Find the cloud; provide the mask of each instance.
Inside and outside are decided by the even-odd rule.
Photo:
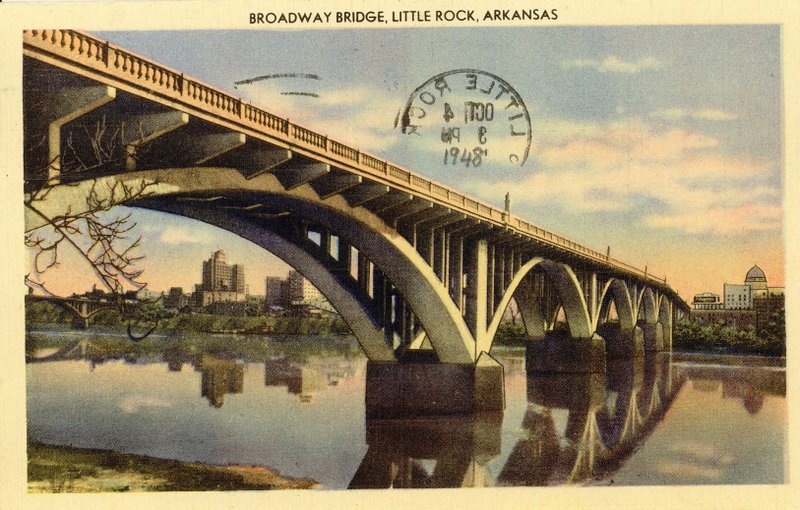
[[[326,106],[350,106],[368,103],[372,100],[372,97],[376,92],[365,86],[356,86],[338,89],[330,89],[319,92],[319,99],[316,103]]]
[[[660,465],[656,468],[660,474],[670,477],[703,478],[710,480],[715,480],[721,478],[722,474],[721,470],[717,468],[703,466],[680,462],[666,462]]]
[[[198,232],[193,232],[186,228],[172,226],[168,226],[161,234],[160,239],[163,243],[175,245],[182,244],[193,244],[207,242],[206,235]]]
[[[338,87],[315,83],[312,92],[319,97],[281,95],[281,91],[273,84],[260,82],[239,90],[255,104],[261,106],[272,113],[308,127],[335,140],[369,152],[381,152],[391,147],[396,141],[396,136],[391,136],[395,112],[390,106],[396,102],[397,97],[389,96],[385,91],[365,85]]]
[[[610,55],[601,60],[595,59],[582,59],[566,60],[561,63],[562,67],[566,69],[591,69],[603,73],[616,73],[633,74],[648,70],[660,70],[664,65],[658,60],[653,57],[643,57],[634,62],[627,62],[614,55]]]
[[[684,442],[672,444],[669,449],[673,452],[689,456],[698,461],[713,464],[718,466],[731,464],[735,459],[728,453],[720,449],[715,445],[694,440],[689,440]]]
[[[672,444],[669,448],[669,460],[665,460],[659,463],[656,468],[660,474],[679,478],[718,480],[725,474],[725,470],[735,461],[734,457],[729,453],[712,444],[690,439],[682,442]],[[677,456],[680,460],[670,460]]]
[[[522,179],[491,180],[477,176],[463,184],[467,190],[495,203],[502,203],[505,192],[511,189],[516,208],[528,206],[558,208],[575,213],[628,213],[639,211],[635,221],[653,229],[682,231],[691,234],[731,234],[780,229],[782,220],[781,189],[770,180],[777,172],[777,163],[724,153],[718,139],[698,131],[678,128],[665,129],[642,118],[602,123],[580,123],[564,121],[541,122],[533,131],[539,134],[536,153],[539,169]]]
[[[678,108],[667,108],[654,111],[650,115],[651,117],[658,118],[665,120],[674,121],[687,119],[713,121],[721,122],[722,121],[729,121],[738,119],[737,115],[726,111],[710,108],[692,109],[690,110]]]
[[[168,401],[154,397],[151,397],[139,395],[125,396],[116,406],[125,414],[131,414],[139,412],[142,408],[164,408],[171,407],[171,405]]]
[[[651,227],[679,229],[692,234],[716,233],[721,234],[734,234],[743,231],[758,231],[780,229],[782,224],[782,207],[750,203],[735,207],[721,207],[709,209],[706,213],[711,217],[699,218],[695,212],[677,213],[662,215],[650,215],[645,217],[645,223]]]

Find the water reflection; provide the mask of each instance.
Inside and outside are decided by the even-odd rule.
[[[110,449],[187,460],[268,465],[294,476],[311,477],[331,488],[409,488],[585,484],[613,478],[616,483],[705,483],[701,471],[687,469],[686,451],[722,451],[728,456],[715,483],[775,483],[782,479],[783,418],[785,411],[785,373],[784,369],[703,365],[662,355],[609,363],[605,374],[526,374],[523,356],[511,354],[501,359],[505,368],[508,406],[505,413],[422,419],[367,419],[364,414],[364,359],[351,357],[349,348],[293,351],[286,344],[252,355],[168,346],[160,353],[102,355],[101,341],[79,340],[39,358],[29,358],[28,428],[30,440]],[[91,366],[118,359],[87,377],[85,363],[57,363],[66,360],[87,360]],[[175,425],[157,437],[142,432],[169,421]],[[739,434],[730,446],[732,430]],[[230,429],[234,414],[238,425]]]
[[[528,405],[522,424],[527,436],[518,441],[498,477],[498,483],[504,485],[546,485],[581,482],[593,478],[601,477],[621,465],[636,449],[662,418],[684,381],[683,377],[676,379],[670,368],[669,356],[653,356],[645,359],[618,361],[608,364],[606,374],[529,374],[527,384]],[[563,433],[559,433],[553,416],[564,412],[568,413]]]
[[[73,360],[85,360],[90,362],[90,369],[93,370],[95,366],[112,359],[105,350],[95,344],[86,338],[79,338],[58,349],[41,356],[30,355],[26,354],[26,363],[34,363]],[[114,359],[120,359],[116,356]]]
[[[300,366],[285,359],[279,360],[269,360],[265,362],[265,386],[285,386],[288,392],[298,396],[299,401],[303,403],[309,403],[313,401],[313,396],[326,386],[326,378],[324,374],[317,369],[305,366]]]
[[[201,372],[201,395],[209,400],[210,405],[217,408],[223,407],[225,393],[238,394],[243,392],[244,374],[244,365],[233,360],[222,359],[207,355],[203,355],[199,359],[195,369]]]
[[[744,366],[736,368],[721,366],[702,366],[682,364],[676,364],[674,368],[677,372],[691,380],[693,388],[697,391],[706,392],[718,392],[721,386],[723,399],[740,399],[745,410],[751,415],[755,415],[762,409],[766,395],[785,396],[786,390],[785,370],[779,369],[768,369]]]
[[[502,413],[486,413],[475,416],[447,417],[428,419],[383,419],[366,421],[366,440],[368,449],[348,488],[352,489],[371,488],[424,488],[483,487],[493,485],[493,478],[487,469],[488,463],[500,454]]]

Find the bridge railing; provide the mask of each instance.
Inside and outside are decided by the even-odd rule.
[[[343,164],[361,174],[397,185],[432,201],[494,223],[506,226],[546,244],[562,248],[660,285],[666,284],[666,278],[657,278],[647,272],[574,242],[519,218],[513,218],[503,210],[405,169],[270,113],[216,88],[108,42],[79,31],[66,29],[23,31],[24,43],[71,62],[87,67],[151,94],[160,94],[171,100],[177,99],[201,111],[252,129],[284,143],[302,147],[314,154],[324,153],[325,157]]]

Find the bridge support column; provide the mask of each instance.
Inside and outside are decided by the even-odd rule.
[[[663,328],[660,323],[642,323],[640,325],[643,332],[644,340],[644,347],[646,351],[662,351],[666,350]]]
[[[86,318],[78,316],[73,316],[71,325],[73,329],[80,330],[84,330],[88,329],[89,325],[89,320]]]
[[[601,336],[596,334],[589,338],[571,338],[568,332],[562,331],[548,331],[542,340],[529,341],[526,350],[526,372],[585,373],[601,373],[605,371],[606,359],[605,341]]]
[[[622,359],[639,358],[644,355],[644,335],[642,329],[637,326],[632,329],[625,329],[618,323],[607,323],[597,326],[597,333],[606,341],[606,355],[608,359]]]
[[[475,365],[446,364],[431,362],[407,362],[391,363],[369,361],[367,367],[365,400],[367,418],[382,418],[449,415],[504,410],[504,373],[502,365],[484,352]]]
[[[488,300],[490,295],[488,288],[488,244],[484,238],[464,243],[464,269],[467,274],[467,285],[464,290],[465,306],[464,318],[477,344],[475,354],[477,358],[477,346],[482,344],[486,333]]]

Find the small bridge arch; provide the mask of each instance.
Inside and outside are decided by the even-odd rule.
[[[491,342],[494,338],[505,311],[518,289],[521,293],[516,301],[523,319],[529,339],[537,340],[543,338],[548,328],[553,323],[554,317],[547,317],[543,310],[542,296],[537,296],[529,277],[536,268],[541,269],[549,283],[558,295],[560,304],[566,318],[571,338],[591,338],[593,331],[588,310],[580,285],[574,272],[569,266],[539,257],[535,257],[525,263],[514,276],[495,310],[487,330],[487,336]],[[557,313],[559,307],[553,307],[552,313]]]

